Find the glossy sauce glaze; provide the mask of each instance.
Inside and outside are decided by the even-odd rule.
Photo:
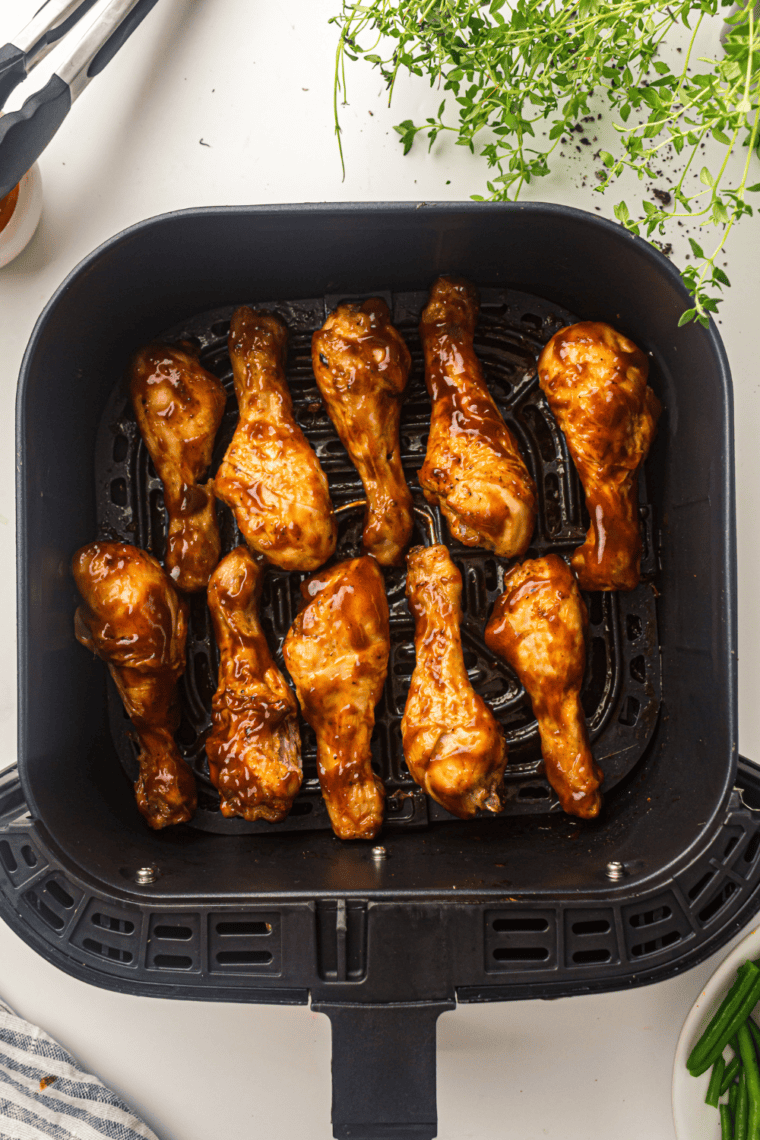
[[[130,391],[139,429],[164,488],[164,500],[168,515],[166,569],[174,584],[187,593],[206,589],[211,572],[219,560],[220,540],[216,517],[213,481],[200,485],[211,463],[214,441],[224,413],[226,394],[220,381],[200,365],[195,348],[188,344],[175,346],[148,345],[134,356],[130,372]]]
[[[117,542],[92,542],[75,553],[71,569],[83,601],[75,613],[75,633],[78,641],[106,662],[136,732],[140,746],[140,774],[135,789],[138,807],[151,827],[156,829],[191,819],[196,807],[196,792],[194,775],[179,753],[173,737],[180,719],[175,683],[185,670],[185,645],[187,625],[187,604],[177,593],[160,565],[152,556],[133,546]]]
[[[603,777],[592,756],[580,695],[585,667],[585,636],[589,617],[573,573],[559,556],[551,554],[514,567],[506,577],[504,592],[497,601],[485,632],[486,645],[513,668],[531,700],[538,723],[547,778],[557,794],[565,813],[591,819],[599,813],[602,799],[598,790]]]
[[[226,817],[239,816],[247,820],[281,821],[287,816],[302,781],[297,701],[294,694],[274,663],[259,621],[258,608],[264,569],[243,545],[229,553],[215,569],[208,587],[208,601],[220,655],[218,686],[212,704],[212,728],[205,744],[211,780],[219,792],[221,813]]]
[[[401,465],[399,430],[402,400],[411,365],[411,357],[405,342],[391,323],[388,307],[382,299],[374,298],[361,303],[344,303],[337,308],[312,338],[312,362],[316,380],[329,414],[346,449],[362,480],[367,500],[362,548],[383,565],[400,565],[413,528],[412,500]]]
[[[405,761],[414,780],[434,799],[457,817],[469,818],[482,808],[496,813],[502,809],[503,776],[507,760],[507,748],[501,728],[485,702],[473,690],[464,663],[460,632],[462,579],[445,546],[416,547],[408,554],[406,594],[415,623],[416,660],[401,726]]]
[[[288,632],[283,647],[285,661],[296,688],[303,715],[317,735],[317,773],[335,834],[342,839],[375,837],[383,821],[384,787],[372,770],[370,743],[374,726],[375,710],[386,678],[390,647],[389,614],[382,572],[373,557],[365,556],[335,565],[302,585],[302,593],[307,603]]]
[[[528,547],[534,529],[536,512],[536,489],[515,441],[488,391],[472,342],[480,304],[475,286],[461,279],[441,277],[434,283],[419,325],[424,350],[426,383],[433,405],[426,457],[418,478],[428,501],[441,509],[455,538],[467,546],[483,546],[506,558],[520,557]]]
[[[306,572],[319,568],[335,551],[337,531],[326,477],[313,450],[295,420],[284,368],[287,339],[286,327],[276,315],[243,306],[232,316],[228,344],[239,408],[239,422],[215,479],[217,495],[232,509],[239,528],[248,546],[282,569]]]
[[[643,352],[609,325],[599,322],[581,322],[556,332],[542,352],[538,364],[539,382],[568,444],[568,448],[583,485],[591,524],[584,544],[573,553],[572,564],[581,587],[588,590],[632,590],[639,584],[642,542],[638,505],[638,470],[648,454],[662,407],[648,383],[648,361]]]

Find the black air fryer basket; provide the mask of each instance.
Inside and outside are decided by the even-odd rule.
[[[333,1125],[337,1138],[435,1136],[435,1024],[439,1013],[459,1002],[561,996],[628,987],[672,976],[714,952],[755,913],[760,871],[760,779],[736,752],[736,658],[732,408],[729,370],[716,329],[676,325],[689,300],[672,265],[647,244],[592,214],[546,205],[402,204],[201,209],[149,219],[109,241],[72,273],[40,317],[23,364],[17,402],[20,763],[0,780],[0,913],[26,942],[73,976],[123,992],[211,1000],[307,1004],[331,1017],[333,1036]],[[330,832],[315,777],[313,736],[304,728],[304,787],[287,822],[274,826],[222,819],[202,750],[217,663],[203,597],[193,597],[179,744],[198,775],[201,805],[194,823],[154,834],[134,806],[135,745],[104,666],[74,641],[72,617],[78,600],[68,566],[74,550],[97,535],[131,540],[161,556],[166,527],[160,486],[135,427],[122,379],[130,353],[154,337],[193,337],[204,361],[231,389],[225,343],[230,314],[242,302],[280,311],[291,332],[288,375],[297,415],[321,458],[340,517],[339,557],[355,553],[361,524],[360,485],[321,405],[309,365],[309,336],[339,299],[383,295],[415,359],[402,422],[402,454],[417,507],[419,541],[441,527],[415,485],[430,417],[415,327],[430,283],[442,271],[463,274],[479,286],[483,305],[475,343],[490,386],[539,484],[539,521],[530,554],[573,550],[587,527],[580,484],[535,379],[536,353],[556,329],[575,318],[609,321],[650,353],[651,383],[666,409],[640,485],[644,582],[633,593],[587,596],[592,623],[583,699],[596,755],[605,771],[605,803],[599,820],[585,823],[562,815],[544,777],[533,714],[515,677],[483,646],[482,629],[506,569],[493,555],[449,543],[464,580],[463,640],[469,676],[503,723],[510,747],[505,811],[498,817],[459,822],[421,795],[403,764],[399,724],[414,657],[401,570],[386,573],[392,629],[391,664],[373,741],[374,761],[388,788],[387,824],[378,842],[341,843]],[[275,652],[297,610],[299,577],[271,571],[262,607],[267,635]],[[235,423],[233,398],[216,447],[218,462]],[[225,549],[239,540],[226,507],[221,518]]]

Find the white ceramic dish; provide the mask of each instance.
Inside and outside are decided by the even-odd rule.
[[[42,208],[42,184],[38,165],[36,162],[31,169],[26,173],[19,184],[19,193],[15,209],[8,223],[0,233],[0,267],[5,266],[22,252],[34,235],[40,220]]]
[[[735,980],[737,970],[744,961],[760,957],[760,926],[748,934],[718,967],[697,999],[685,1020],[676,1049],[672,1081],[672,1102],[674,1123],[677,1140],[720,1140],[720,1121],[718,1111],[704,1103],[710,1076],[709,1070],[697,1078],[692,1077],[686,1068],[686,1060],[705,1027]],[[726,1059],[733,1055],[730,1050],[726,1050]]]

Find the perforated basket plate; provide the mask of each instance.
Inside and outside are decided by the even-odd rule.
[[[419,520],[413,543],[428,541],[431,531],[446,540],[463,579],[462,641],[470,680],[501,722],[509,747],[504,814],[560,810],[544,775],[538,731],[529,700],[513,672],[486,648],[482,633],[509,566],[488,551],[467,548],[452,539],[437,510],[425,503],[417,477],[425,453],[430,417],[417,324],[428,294],[416,292],[383,295],[412,353],[413,364],[401,420],[402,459]],[[553,332],[579,318],[542,300],[515,291],[483,289],[475,346],[490,390],[518,442],[540,492],[536,530],[526,558],[553,552],[567,555],[583,541],[588,524],[581,487],[564,440],[538,386],[535,359]],[[604,792],[615,786],[642,757],[655,727],[660,701],[660,669],[654,588],[648,583],[656,569],[653,520],[642,473],[639,502],[644,541],[641,585],[633,592],[584,594],[590,615],[586,674],[581,694],[595,757],[604,771]],[[176,739],[199,780],[199,806],[192,825],[219,833],[272,832],[330,827],[316,774],[316,742],[311,728],[301,721],[304,780],[288,819],[278,825],[223,818],[209,776],[204,747],[219,661],[204,594],[191,596],[186,671],[181,683],[182,722]],[[100,423],[95,464],[98,521],[101,536],[134,543],[163,560],[167,530],[162,488],[138,431],[124,379],[119,376]],[[363,509],[340,510],[363,496],[362,487],[322,403],[311,369],[310,337],[343,296],[259,304],[284,318],[290,333],[287,376],[298,421],[321,460],[340,521],[337,560],[359,552]],[[391,619],[391,651],[387,681],[378,707],[372,745],[374,766],[387,788],[387,826],[423,826],[431,819],[454,819],[442,808],[428,799],[412,780],[404,763],[400,724],[414,662],[413,623],[405,602],[405,570],[389,569],[385,575]],[[233,306],[202,313],[165,332],[159,340],[195,340],[204,366],[219,377],[228,391],[228,404],[214,450],[213,475],[233,435],[238,414],[226,341]],[[269,568],[261,600],[262,624],[278,665],[287,674],[280,648],[300,605],[302,576]],[[137,776],[137,745],[114,686],[109,683],[109,713],[113,737],[124,769],[133,781]],[[217,504],[224,554],[242,541],[230,510]]]

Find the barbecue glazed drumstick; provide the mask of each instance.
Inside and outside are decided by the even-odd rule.
[[[284,570],[313,571],[334,553],[337,534],[327,482],[316,455],[296,422],[284,369],[288,330],[277,315],[243,306],[232,315],[228,343],[239,410],[239,422],[215,479],[217,496],[231,508],[247,546]]]
[[[447,520],[453,536],[467,546],[482,546],[507,559],[521,556],[527,550],[534,529],[536,509],[536,489],[512,435],[488,391],[472,344],[479,306],[477,290],[467,281],[443,276],[434,283],[419,327],[424,350],[426,384],[433,404],[426,458],[418,477],[427,501],[440,507]]]
[[[194,774],[179,753],[173,735],[179,723],[179,708],[175,686],[185,667],[185,645],[187,622],[187,604],[177,593],[159,563],[149,553],[120,542],[92,542],[75,553],[72,565],[73,575],[83,601],[75,613],[75,633],[78,640],[106,662],[136,732],[140,746],[140,775],[135,787],[137,806],[152,828],[157,829],[191,819],[197,805]]]
[[[272,658],[257,615],[264,569],[243,545],[224,557],[212,576],[208,589],[208,601],[220,654],[219,682],[212,704],[212,730],[205,744],[211,778],[220,795],[220,810],[225,817],[238,816],[250,821],[261,819],[277,823],[286,817],[302,782],[297,700]]]
[[[338,564],[302,585],[302,595],[309,601],[289,630],[283,648],[285,661],[295,685],[304,716],[317,734],[317,763],[321,788],[335,833],[340,839],[371,838],[377,834],[383,819],[384,787],[371,768],[370,741],[374,724],[374,710],[382,692],[389,658],[389,613],[382,573],[373,557],[365,556]]]
[[[462,580],[444,545],[417,547],[409,552],[406,591],[410,609],[415,619],[416,661],[401,727],[405,759],[414,780],[434,799],[458,818],[472,817],[479,808],[497,812],[503,808],[500,796],[508,752],[500,726],[482,698],[474,692],[465,668],[460,633]]]
[[[662,406],[647,382],[649,364],[644,353],[610,326],[600,322],[580,322],[557,332],[543,349],[538,364],[539,383],[568,442],[568,448],[583,485],[591,523],[584,545],[574,552],[571,562],[581,588],[589,590],[633,590],[640,581],[641,535],[638,507],[638,469],[647,457]]]
[[[485,644],[512,667],[529,695],[538,723],[547,777],[558,796],[565,812],[585,818],[597,816],[602,799],[598,791],[603,777],[592,757],[580,695],[585,666],[585,633],[588,621],[587,612],[573,573],[558,555],[551,554],[514,567],[505,578],[505,591],[497,601],[485,632]]]
[[[413,528],[412,501],[401,466],[399,428],[402,401],[411,365],[411,357],[405,342],[391,323],[388,307],[382,299],[374,298],[361,303],[340,304],[312,339],[312,356],[314,373],[325,404],[341,440],[363,483],[367,501],[362,548],[383,565],[398,565],[401,561]]]
[[[216,518],[213,481],[198,485],[210,466],[214,441],[224,413],[226,394],[220,381],[202,367],[192,346],[185,344],[178,346],[150,345],[138,352],[132,362],[130,379],[131,397],[141,435],[164,487],[164,499],[169,518],[166,560],[167,572],[176,586],[188,593],[205,589],[210,575],[219,558],[220,541]]]

